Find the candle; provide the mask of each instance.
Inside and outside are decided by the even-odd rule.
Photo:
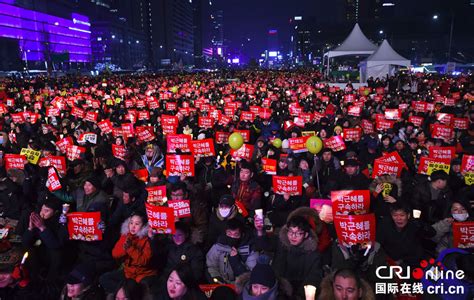
[[[23,255],[23,257],[21,261],[21,265],[23,265],[25,262],[28,256],[28,252],[24,252],[26,253]]]

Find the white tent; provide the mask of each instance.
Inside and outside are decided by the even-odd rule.
[[[399,66],[403,66],[408,67],[410,64],[410,60],[407,59],[398,54],[390,45],[387,40],[384,40],[377,50],[365,60],[360,63],[360,82],[366,82],[367,78],[371,77],[376,78],[381,78],[386,76],[390,76],[394,75],[396,70]]]
[[[327,57],[327,71],[329,75],[330,58],[333,57],[349,55],[369,55],[373,53],[377,49],[377,45],[373,44],[364,34],[361,30],[357,22],[348,37],[343,41],[341,45],[336,48],[325,53],[324,56]]]

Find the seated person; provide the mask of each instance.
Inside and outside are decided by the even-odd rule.
[[[29,218],[29,223],[28,228],[24,233],[22,237],[22,243],[29,253],[29,257],[27,264],[33,279],[37,279],[40,275],[50,280],[54,280],[60,275],[64,245],[68,238],[67,228],[59,223],[59,216],[61,209],[61,204],[58,198],[53,197],[49,197],[43,204],[39,213],[33,211]]]
[[[148,236],[148,226],[146,216],[141,213],[133,213],[131,217],[124,222],[122,226],[122,235],[111,252],[115,260],[123,261],[123,269],[113,271],[103,274],[100,278],[100,284],[108,294],[112,294],[116,292],[121,282],[126,279],[131,279],[139,283],[145,283],[153,281],[154,277],[157,273],[150,265],[152,254],[151,246]]]
[[[244,226],[238,219],[233,219],[228,221],[225,233],[219,236],[217,243],[213,245],[207,254],[206,259],[207,270],[210,277],[210,281],[216,283],[232,283],[235,281],[236,277],[250,270],[255,266],[258,255],[258,253],[252,250],[252,246],[249,241],[249,237],[244,231]]]
[[[293,290],[294,297],[303,297],[304,293],[303,286],[307,285],[318,286],[321,280],[320,254],[317,250],[318,246],[318,240],[307,219],[300,215],[292,215],[289,219],[286,225],[281,228],[279,235],[279,240],[272,266],[277,276],[283,277],[291,283]]]
[[[410,209],[405,204],[395,203],[390,207],[391,218],[387,218],[380,221],[377,225],[377,229],[376,240],[379,242],[389,258],[399,265],[408,265],[413,266],[417,265],[424,256],[424,250],[422,245],[423,239],[427,239],[432,238],[435,234],[435,230],[430,226],[422,222],[418,219],[412,219]]]
[[[273,270],[269,264],[269,257],[265,256],[260,256],[256,265],[251,272],[245,273],[239,276],[236,281],[236,287],[243,300],[266,299],[291,299],[292,293],[291,284],[283,278],[277,278]]]
[[[355,300],[359,299],[364,300],[375,299],[375,295],[369,284],[358,276],[352,269],[341,269],[329,275],[324,278],[321,284],[318,300],[334,299],[337,300]]]
[[[453,243],[452,222],[464,222],[473,220],[472,213],[470,213],[470,208],[468,204],[461,201],[454,200],[451,205],[450,210],[444,219],[439,221],[432,225],[436,232],[436,235],[431,239],[437,243],[436,250],[438,254],[447,249],[453,247]]]

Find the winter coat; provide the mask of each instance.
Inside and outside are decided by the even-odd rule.
[[[236,280],[236,290],[242,300],[286,300],[292,299],[292,289],[291,285],[288,281],[283,278],[278,278],[275,284],[269,291],[262,295],[258,296],[254,296],[250,295],[251,290],[250,279],[251,273],[247,272],[239,276]]]
[[[309,285],[318,286],[321,280],[320,255],[317,251],[318,243],[318,239],[314,232],[310,231],[309,237],[304,240],[301,245],[295,246],[291,245],[287,237],[288,229],[285,224],[280,231],[279,236],[280,240],[276,251],[272,266],[277,276],[283,277],[289,281],[292,285],[295,297],[304,295],[304,285]]]
[[[238,178],[234,183],[232,187],[232,194],[234,198],[238,201],[242,202],[248,212],[250,212],[261,207],[262,190],[258,183],[253,180],[246,182],[241,182]]]
[[[414,209],[422,210],[421,218],[427,223],[432,224],[442,219],[444,214],[448,209],[451,205],[452,193],[449,188],[440,191],[438,197],[432,200],[431,187],[431,181],[427,181],[416,186],[411,199],[412,205]]]
[[[343,190],[365,190],[369,188],[370,180],[364,174],[360,173],[351,176],[344,172],[338,172],[340,173],[332,178],[333,183],[332,185],[333,189],[330,191]]]
[[[148,231],[148,225],[145,225],[136,235],[132,235],[129,233],[128,218],[122,225],[121,236],[112,251],[113,258],[117,260],[123,260],[123,266],[124,274],[127,279],[132,279],[139,283],[145,277],[156,275],[156,271],[151,268],[150,264],[152,257],[152,251],[149,239],[147,235]],[[126,249],[124,249],[124,245],[127,239],[131,239],[131,245]]]
[[[386,218],[377,223],[377,231],[376,238],[390,258],[396,261],[401,260],[404,264],[413,265],[419,264],[419,262],[424,255],[424,251],[422,245],[422,240],[432,238],[436,233],[432,227],[419,220],[411,219],[403,229],[399,231],[391,218]],[[406,246],[410,244],[410,248]]]
[[[390,217],[390,204],[384,200],[384,196],[388,195],[394,197],[397,201],[401,201],[402,189],[402,182],[394,176],[387,175],[383,175],[374,179],[368,188],[373,195],[378,184],[384,184],[384,190],[377,195],[373,201],[371,201],[371,209],[377,217]]]
[[[320,300],[335,300],[336,298],[334,294],[333,285],[333,274],[330,274],[324,278],[321,283],[321,285],[319,289],[319,295],[317,299]],[[363,279],[361,279],[362,295],[363,296],[357,299],[362,300],[375,300],[376,298],[372,289],[369,283]]]
[[[432,225],[433,229],[436,231],[436,235],[431,239],[437,244],[436,249],[436,253],[440,253],[448,248],[452,248],[453,242],[452,228],[452,224],[443,219],[439,221]]]
[[[235,247],[239,254],[233,257],[230,255],[232,247],[226,242],[227,238],[225,235],[221,235],[218,240],[218,242],[211,247],[206,256],[206,262],[207,270],[211,278],[221,277],[223,279],[228,283],[232,283],[235,281],[236,277],[248,271],[252,270],[256,264],[258,256],[258,252],[254,252],[247,236],[243,235],[239,244]]]
[[[378,279],[375,274],[376,269],[387,264],[387,257],[384,251],[379,243],[375,242],[367,256],[360,260],[349,253],[349,249],[339,243],[334,243],[332,246],[332,262],[331,266],[332,270],[337,270],[345,268],[351,269],[355,271],[363,278],[370,282],[376,282]]]
[[[168,256],[167,254],[167,261],[165,269],[163,273],[166,274],[170,273],[178,264],[183,263],[190,265],[196,280],[203,278],[204,272],[204,256],[200,248],[193,244],[189,240],[180,245],[177,245],[170,241],[167,247]]]
[[[4,177],[5,178],[0,179],[0,216],[4,218],[8,218],[16,220],[19,220],[23,212],[27,207],[27,203],[23,202],[24,196],[21,187],[16,184],[8,178]]]
[[[235,218],[242,222],[244,224],[246,219],[240,214],[238,209],[234,205],[234,207],[230,214],[227,218],[223,218],[220,214],[218,208],[216,208],[210,217],[206,244],[210,247],[216,242],[219,236],[225,233],[226,226],[228,221]]]

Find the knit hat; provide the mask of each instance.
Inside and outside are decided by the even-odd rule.
[[[93,266],[89,266],[85,264],[80,264],[75,267],[68,275],[65,280],[67,284],[74,284],[83,283],[85,287],[86,286],[89,286],[93,281],[94,277],[94,273]]]
[[[348,159],[345,164],[345,166],[359,166],[359,164],[357,160],[353,159]]]
[[[430,180],[433,182],[437,180],[448,180],[448,175],[445,171],[441,170],[437,170],[437,171],[432,172],[430,176]]]
[[[257,263],[253,270],[251,272],[249,284],[260,284],[267,287],[271,288],[275,285],[276,281],[276,277],[274,272],[270,265],[262,263]]]
[[[101,187],[101,183],[99,178],[95,176],[91,176],[85,181],[88,182],[93,185],[96,189],[100,189]]]
[[[233,206],[235,203],[235,201],[231,194],[225,194],[220,197],[219,204],[221,204],[229,206]]]

